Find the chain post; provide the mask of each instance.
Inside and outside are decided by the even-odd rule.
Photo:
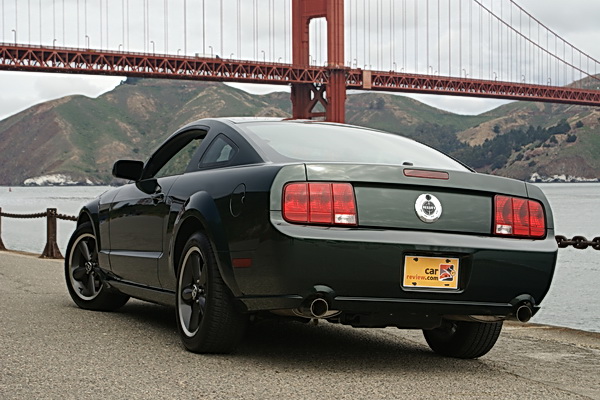
[[[40,258],[45,258],[62,259],[64,258],[61,253],[58,247],[56,239],[57,239],[57,208],[48,208],[46,218],[47,216],[47,242],[43,252]]]
[[[0,251],[4,251],[7,250],[2,240],[2,234],[1,236],[2,231],[1,227],[2,215],[2,209],[0,206]]]

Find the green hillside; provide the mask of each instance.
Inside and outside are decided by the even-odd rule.
[[[94,99],[82,96],[73,96],[37,105],[0,122],[0,185],[20,185],[27,179],[50,175],[63,174],[75,182],[109,183],[113,179],[110,173],[114,160],[122,158],[144,159],[175,130],[186,123],[205,117],[234,116],[266,116],[289,117],[291,112],[290,94],[280,92],[263,95],[253,95],[220,83],[142,79],[129,79],[111,91]],[[346,103],[348,123],[385,130],[411,137],[455,156],[480,171],[527,180],[534,173],[549,177],[562,174],[588,178],[600,178],[600,110],[588,107],[553,104],[514,102],[477,116],[462,116],[430,107],[410,98],[383,93],[363,92],[349,95]]]

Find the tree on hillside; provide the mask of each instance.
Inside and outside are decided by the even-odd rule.
[[[548,129],[549,134],[564,134],[568,133],[571,129],[570,125],[567,121],[563,119],[556,125]]]
[[[483,145],[458,149],[451,154],[455,157],[473,168],[478,169],[488,166],[495,170],[504,167],[507,163],[513,152],[520,151],[523,147],[533,143],[536,147],[539,146],[553,136],[552,132],[561,132],[570,130],[569,124],[564,120],[550,129],[546,129],[539,126],[530,126],[526,129],[513,129],[503,135],[499,135],[491,139],[486,139]],[[524,157],[521,155],[515,159],[518,161]]]

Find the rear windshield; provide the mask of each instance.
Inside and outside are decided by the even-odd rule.
[[[315,123],[287,122],[253,123],[244,124],[245,129],[251,139],[275,162],[283,161],[332,162],[402,165],[412,165],[419,167],[468,171],[468,169],[458,162],[442,153],[427,146],[401,136],[394,134],[355,127]]]

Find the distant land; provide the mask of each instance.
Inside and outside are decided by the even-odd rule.
[[[175,130],[186,123],[206,117],[245,116],[289,117],[291,112],[289,93],[278,92],[265,95],[253,95],[220,83],[173,80],[131,79],[95,99],[82,96],[71,96],[40,104],[0,121],[0,185],[8,186],[27,185],[93,185],[114,183],[111,173],[113,163],[118,159],[146,159],[155,148]],[[408,136],[450,154],[480,172],[532,181],[597,181],[600,176],[600,108],[544,103],[514,102],[476,116],[458,115],[431,107],[410,98],[382,93],[366,92],[348,95],[346,119],[348,123],[380,129]]]

